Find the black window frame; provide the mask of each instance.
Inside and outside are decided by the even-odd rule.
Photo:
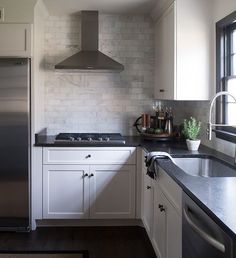
[[[226,88],[228,78],[229,79],[236,78],[236,75],[232,75],[231,62],[230,58],[232,54],[231,47],[231,37],[232,31],[236,30],[236,11],[235,11],[216,23],[216,92],[228,90]],[[225,124],[227,123],[226,119],[227,115],[227,106],[226,104],[227,96],[220,96],[216,101],[216,123],[221,124]],[[215,130],[216,133],[216,137],[232,142],[236,143],[236,127],[222,127],[218,126]]]

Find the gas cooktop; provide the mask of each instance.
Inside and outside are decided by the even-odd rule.
[[[125,142],[124,138],[121,134],[117,133],[60,133],[56,136],[55,141],[55,142],[66,143],[89,143],[94,144],[92,143],[105,144],[125,144]]]

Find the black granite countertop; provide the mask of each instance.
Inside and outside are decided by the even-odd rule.
[[[228,178],[220,177],[213,177],[209,178],[205,177],[198,177],[189,175],[183,171],[168,159],[158,159],[158,163],[175,182],[223,229],[232,237],[236,240],[236,207],[235,203],[236,197],[236,177],[226,177]],[[189,152],[184,142],[159,142],[143,140],[137,136],[132,137],[128,136],[125,138],[126,144],[113,144],[105,146],[116,147],[118,146],[123,147],[142,147],[146,152],[159,151],[164,151],[168,153],[173,157],[206,156],[213,156],[228,164],[236,169],[233,158],[201,145],[199,151]],[[37,135],[35,146],[48,147],[99,147],[99,144],[63,143],[54,143],[55,136]]]
[[[158,164],[183,190],[227,233],[236,241],[236,207],[235,203],[236,197],[236,177],[202,177],[192,176],[186,173],[178,167],[169,159],[158,159]],[[142,145],[148,152],[153,151],[164,151],[169,153],[173,158],[184,157],[208,157],[213,156],[223,163],[227,164],[236,170],[234,159],[224,154],[201,145],[198,151],[191,152],[187,150],[186,144],[182,143],[174,143],[158,146],[160,147],[154,146],[151,143],[147,144]]]
[[[169,160],[165,159],[160,160],[158,162],[160,166],[165,170],[167,174],[173,178],[176,183],[180,185],[185,192],[212,218],[215,222],[233,238],[236,239],[236,207],[235,203],[236,193],[236,178],[232,177],[213,177],[209,178],[205,177],[198,177],[189,175],[185,173],[179,168],[175,165]]]
[[[141,146],[141,141],[140,137],[125,136],[124,138],[125,140],[125,144],[121,143],[116,143],[118,144],[106,142],[106,144],[101,143],[83,142],[85,143],[77,142],[55,142],[55,137],[57,136],[49,135],[42,135],[38,136],[37,135],[34,146],[43,147],[134,147]]]

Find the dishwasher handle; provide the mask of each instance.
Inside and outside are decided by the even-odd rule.
[[[183,209],[183,214],[186,220],[192,229],[203,239],[208,243],[223,253],[225,253],[225,245],[217,240],[213,237],[204,231],[195,224],[187,213],[186,209]]]

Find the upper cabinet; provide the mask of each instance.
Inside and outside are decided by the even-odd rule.
[[[31,46],[32,40],[31,41],[32,32],[31,34],[32,28],[31,30],[32,25],[28,24],[0,24],[0,56],[3,57],[30,57],[32,54],[32,50]]]
[[[155,98],[160,99],[175,99],[175,76],[176,76],[175,72],[176,64],[175,66],[176,59],[175,54],[176,56],[175,49],[176,44],[175,35],[175,4],[173,3],[156,23],[155,28],[155,89]]]
[[[213,45],[212,41],[214,29],[212,20],[210,0],[176,0],[171,4],[157,20],[155,26],[155,90],[154,95],[155,99],[180,100],[209,100],[211,96],[211,92],[213,73],[212,65],[213,49]]]
[[[44,8],[44,3],[40,0],[22,0],[18,1],[14,0],[0,0],[0,8],[1,12],[0,25],[0,57],[30,57],[34,56],[33,50],[37,47],[33,45],[33,38],[38,45],[40,35],[38,36],[39,29],[38,28],[39,26],[37,20],[39,13],[43,11],[46,12],[46,8]],[[41,20],[40,23],[43,23],[43,15],[40,16]],[[35,32],[36,36],[34,38],[33,28]],[[34,60],[34,67],[37,67]],[[40,52],[36,49],[35,51]]]
[[[0,0],[0,6],[3,11],[4,15],[4,17],[0,22],[3,23],[28,23],[32,24],[34,20],[34,9],[37,2],[41,1],[43,0],[22,0],[18,1],[14,0]]]

